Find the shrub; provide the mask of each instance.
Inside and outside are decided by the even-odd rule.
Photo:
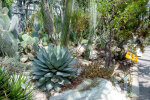
[[[81,77],[86,78],[98,78],[96,77],[104,78],[108,79],[111,78],[112,72],[113,74],[113,69],[108,69],[101,67],[100,63],[95,63],[97,64],[92,64],[84,68],[84,69],[81,74]]]

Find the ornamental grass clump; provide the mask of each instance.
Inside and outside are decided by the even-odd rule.
[[[33,89],[31,88],[32,84],[31,86],[30,82],[27,82],[27,78],[22,74],[18,75],[14,73],[12,74],[11,74],[5,70],[5,68],[0,66],[0,70],[1,68],[0,73],[0,100],[32,100],[32,93]]]
[[[34,66],[32,70],[33,78],[35,81],[36,79],[36,86],[41,88],[43,92],[44,91],[48,91],[53,89],[56,90],[60,90],[62,86],[64,86],[65,83],[71,83],[71,79],[75,77],[76,76],[76,72],[77,68],[73,67],[69,67],[77,61],[75,59],[71,58],[72,54],[70,51],[69,53],[66,47],[61,47],[60,45],[56,46],[50,45],[48,46],[48,50],[46,50],[42,47],[38,48],[35,44],[34,47],[34,49],[36,52],[37,59],[36,57],[33,62]]]

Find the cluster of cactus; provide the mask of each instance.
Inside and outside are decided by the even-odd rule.
[[[2,8],[4,9],[0,8],[0,51],[1,53],[9,56],[13,56],[17,50],[18,46],[17,47],[17,42],[13,35],[9,30],[8,32],[10,25],[10,20],[8,16],[8,11],[10,11],[6,8]]]
[[[5,67],[0,66],[0,100],[32,100],[32,93],[33,89],[31,89],[31,85],[32,87],[31,83],[27,82],[27,78],[22,74],[18,75],[14,73],[12,74],[10,74],[6,69],[5,71]]]
[[[24,48],[25,48],[29,45],[31,45],[38,42],[38,38],[34,37],[29,36],[31,35],[25,34],[23,35],[22,36],[22,40],[24,40],[20,42],[21,46]]]
[[[65,47],[61,47],[60,45],[56,46],[50,45],[48,46],[48,50],[47,50],[42,47],[38,48],[35,44],[34,47],[34,48],[37,52],[37,59],[34,59],[33,63],[34,65],[32,72],[34,76],[33,77],[34,80],[37,80],[36,85],[38,87],[42,87],[40,88],[44,91],[48,90],[47,91],[54,89],[55,90],[60,90],[62,86],[64,86],[65,82],[67,84],[71,83],[71,79],[75,77],[76,75],[76,71],[77,69],[78,68],[69,66],[73,64],[78,60],[71,58],[72,54],[70,51],[68,54],[68,49]]]

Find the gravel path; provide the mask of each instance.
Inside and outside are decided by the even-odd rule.
[[[150,46],[148,46],[145,50],[144,55],[143,53],[142,57],[139,58],[139,64],[138,65],[139,71],[138,75],[139,73],[139,100],[150,100]]]

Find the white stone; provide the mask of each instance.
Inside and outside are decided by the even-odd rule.
[[[91,49],[89,58],[92,59],[97,59],[98,57],[98,51],[94,50],[92,50]]]
[[[28,60],[28,56],[24,56],[20,58],[20,61],[24,63],[25,62]]]
[[[52,96],[48,99],[51,100],[129,100],[124,93],[121,92],[117,90],[121,90],[120,87],[117,87],[118,89],[115,88],[110,81],[108,81],[104,79],[98,78],[96,78],[92,80],[90,79],[86,79],[79,85],[78,85],[76,89],[68,90],[54,96]]]
[[[79,44],[76,49],[76,52],[79,54],[77,55],[81,55],[85,52],[86,48],[84,45]]]
[[[137,56],[142,56],[143,55],[140,49],[141,48],[137,48],[137,52],[136,50],[137,54]]]

